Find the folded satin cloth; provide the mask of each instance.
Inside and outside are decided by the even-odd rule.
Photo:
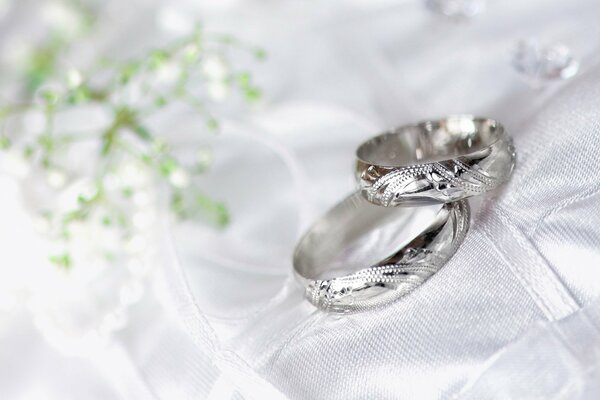
[[[499,118],[515,138],[517,166],[510,182],[475,205],[471,231],[453,259],[417,291],[387,308],[342,318],[315,311],[302,299],[301,289],[290,279],[290,253],[301,231],[353,188],[351,168],[355,145],[382,128],[371,115],[392,120],[387,111],[374,106],[361,113],[348,112],[346,107],[301,102],[287,103],[255,119],[253,125],[232,127],[229,144],[224,136],[216,153],[240,163],[237,167],[217,159],[210,182],[220,180],[224,198],[229,199],[234,190],[247,190],[233,202],[234,222],[229,232],[217,235],[180,227],[173,233],[194,301],[220,345],[242,357],[244,368],[235,363],[225,368],[251,370],[253,385],[243,378],[238,389],[244,396],[266,390],[291,398],[520,398],[585,398],[598,389],[596,383],[600,326],[594,301],[600,290],[600,183],[595,172],[600,161],[600,127],[597,122],[600,88],[600,69],[591,62],[572,80],[536,93],[514,82],[491,85],[491,75],[472,76],[473,81],[489,82],[481,101],[457,99],[469,111]],[[407,123],[424,116],[430,104],[434,113],[457,111],[455,103],[439,100],[427,93],[420,102],[424,106],[409,119],[401,116],[408,111],[401,105],[395,123]],[[439,96],[446,98],[471,90],[469,84],[458,85],[440,76]],[[251,158],[245,144],[232,144],[242,131],[244,139],[256,142],[257,152],[273,149],[272,157]],[[489,72],[501,66],[492,63],[506,62],[505,54],[492,61],[479,60]],[[252,176],[261,176],[260,188],[247,188]],[[495,49],[493,45],[479,42],[472,50]],[[418,53],[419,62],[426,66],[429,56]],[[232,381],[240,374],[220,371]],[[192,241],[207,244],[192,251]],[[376,98],[384,90],[371,88]]]
[[[600,101],[600,68],[593,68],[564,89],[529,121],[513,131],[519,159],[512,180],[480,204],[468,236],[452,260],[420,288],[402,300],[380,310],[342,317],[315,311],[302,299],[301,290],[283,270],[279,278],[277,266],[259,262],[261,257],[280,258],[281,265],[289,266],[285,251],[276,252],[284,241],[290,250],[294,242],[288,226],[279,226],[294,208],[289,203],[314,201],[314,210],[303,211],[312,220],[334,202],[344,185],[327,175],[328,166],[350,188],[351,180],[334,165],[350,166],[352,135],[345,130],[343,138],[331,139],[336,135],[330,130],[330,143],[318,136],[312,144],[285,143],[284,154],[291,149],[303,174],[301,189],[273,190],[267,201],[276,203],[272,206],[253,208],[262,197],[240,200],[240,218],[248,232],[230,232],[214,237],[187,227],[175,231],[176,246],[182,249],[186,278],[215,341],[242,357],[244,365],[283,395],[293,398],[450,398],[455,396],[471,398],[541,397],[566,396],[572,398],[598,389],[595,381],[600,354],[600,309],[594,299],[600,290],[597,268],[600,264],[600,182],[595,175],[600,153],[599,125],[595,122]],[[273,169],[273,187],[285,180],[275,166],[286,162],[264,158],[260,164],[253,160],[239,172],[241,182],[260,171]],[[245,235],[255,229],[257,245],[238,248],[236,234]],[[212,251],[190,250],[194,242],[209,243]],[[230,144],[231,158],[240,162],[244,147],[235,151]],[[243,184],[230,181],[223,185],[242,189]],[[262,229],[269,220],[276,232]],[[241,252],[248,252],[238,260],[231,259]],[[214,176],[220,176],[218,160]],[[221,253],[222,259],[207,254]],[[190,260],[204,260],[194,265]]]

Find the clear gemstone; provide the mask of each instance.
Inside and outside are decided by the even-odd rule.
[[[555,44],[547,46],[542,46],[537,40],[523,40],[518,43],[514,52],[512,60],[512,65],[518,72],[524,76],[534,85],[538,85],[548,81],[565,80],[570,78],[576,74],[579,68],[579,63],[573,56],[569,48],[560,44]]]

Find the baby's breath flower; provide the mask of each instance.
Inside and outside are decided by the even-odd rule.
[[[67,80],[69,88],[74,88],[78,87],[82,84],[83,80],[83,77],[80,71],[76,69],[70,69],[67,74]]]
[[[15,150],[9,150],[7,154],[4,155],[4,170],[10,174],[17,178],[25,178],[29,173],[31,169],[30,165],[27,161],[23,154]]]
[[[186,34],[192,31],[194,27],[194,22],[190,16],[182,11],[171,6],[166,6],[161,8],[158,12],[157,18],[159,26],[166,32],[178,34]]]
[[[51,263],[66,270],[83,260],[90,266],[89,257],[94,254],[100,264],[112,263],[118,256],[139,257],[148,253],[147,230],[156,221],[152,209],[157,204],[154,183],[164,183],[171,196],[171,212],[182,218],[198,218],[219,227],[228,224],[229,215],[223,203],[200,194],[194,176],[206,172],[213,158],[211,149],[201,148],[189,164],[179,159],[169,144],[170,131],[160,132],[149,121],[173,105],[186,107],[204,118],[205,124],[199,127],[209,134],[218,130],[219,122],[211,109],[211,103],[224,100],[235,90],[250,103],[261,95],[246,72],[235,71],[227,57],[234,49],[252,52],[256,58],[264,58],[262,50],[253,48],[230,36],[206,36],[186,13],[167,7],[161,9],[157,21],[166,31],[188,35],[173,43],[151,51],[137,59],[116,63],[101,57],[90,73],[83,69],[64,69],[62,57],[93,19],[90,10],[69,6],[67,1],[52,0],[43,6],[44,18],[52,33],[40,46],[21,46],[31,48],[23,68],[23,87],[28,96],[24,105],[0,107],[0,121],[18,116],[22,132],[0,132],[0,167],[22,179],[33,170],[40,172],[49,187],[56,189],[56,204],[43,217],[45,222],[36,225],[57,244],[49,258]],[[79,145],[92,158],[85,169],[66,160],[75,153],[81,154]],[[102,118],[91,115],[89,110],[102,110]],[[107,326],[113,326],[115,315],[107,316]],[[67,119],[71,126],[67,129],[63,125]]]
[[[205,76],[211,80],[220,81],[224,80],[228,76],[229,69],[226,63],[221,55],[217,54],[210,54],[206,56],[202,64],[202,70]]]
[[[215,81],[209,83],[208,89],[209,97],[215,101],[223,101],[227,96],[229,92],[229,86],[225,83],[221,81]]]
[[[196,158],[196,170],[199,172],[205,172],[213,162],[213,153],[211,149],[206,147],[204,148],[200,148],[197,153]]]
[[[58,169],[51,169],[46,172],[46,179],[49,186],[53,188],[58,189],[64,187],[67,181],[67,177],[65,173]]]
[[[190,183],[190,177],[188,172],[184,169],[180,167],[176,167],[173,171],[170,172],[169,176],[169,180],[172,185],[177,188],[185,188],[189,187]]]
[[[166,62],[158,68],[156,77],[157,81],[161,84],[167,85],[175,83],[178,78],[181,76],[182,70],[178,64],[174,62]]]
[[[42,14],[45,21],[50,27],[52,30],[61,32],[69,37],[75,37],[81,30],[83,26],[83,22],[81,16],[72,8],[62,1],[49,1],[44,3],[42,10]]]
[[[183,56],[183,60],[187,63],[191,63],[197,61],[198,58],[201,52],[200,47],[197,43],[190,43],[183,47],[182,52]]]

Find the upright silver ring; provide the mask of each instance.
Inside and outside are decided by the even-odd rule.
[[[506,133],[503,126],[495,120],[464,115],[458,115],[438,120],[426,121],[413,125],[404,126],[390,132],[384,133],[365,142],[357,150],[356,178],[362,194],[368,201],[381,206],[405,206],[452,202],[492,190],[508,180],[513,171],[516,157],[511,137]]]
[[[306,297],[316,306],[324,310],[341,313],[360,311],[387,304],[409,293],[440,269],[455,252],[464,239],[469,227],[470,209],[466,199],[451,203],[409,208],[405,207],[387,208],[374,205],[363,198],[359,192],[355,192],[333,208],[303,236],[296,248],[293,259],[295,275],[305,288]]]

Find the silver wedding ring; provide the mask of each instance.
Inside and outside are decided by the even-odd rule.
[[[470,209],[466,198],[487,192],[499,186],[509,178],[514,168],[515,152],[512,141],[501,124],[494,120],[461,115],[404,126],[371,139],[358,147],[356,173],[359,189],[333,208],[320,220],[311,227],[298,243],[293,258],[294,273],[305,289],[305,295],[311,303],[323,310],[342,313],[366,310],[387,304],[413,291],[441,268],[454,254],[464,239],[469,227]]]
[[[357,151],[356,177],[363,196],[372,203],[384,206],[404,206],[451,202],[487,192],[499,186],[509,178],[514,167],[515,155],[511,137],[507,135],[502,125],[495,120],[468,116],[452,116],[444,119],[423,122],[413,125],[408,125],[375,137],[360,145]]]
[[[468,230],[470,210],[466,201],[412,208],[384,208],[368,202],[357,191],[334,207],[306,233],[297,246],[293,260],[296,276],[306,289],[306,296],[317,308],[340,313],[364,310],[386,304],[407,294],[439,270],[454,253],[463,240]]]

